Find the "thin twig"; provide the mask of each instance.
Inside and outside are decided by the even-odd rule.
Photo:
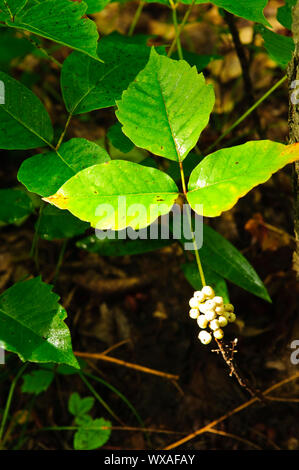
[[[226,437],[231,438],[235,440],[237,440],[243,443],[255,448],[259,450],[262,450],[262,448],[254,443],[246,439],[236,435],[222,431],[213,429],[211,429],[206,432],[210,433]]]
[[[240,405],[219,418],[214,420],[208,424],[196,431],[190,434],[184,438],[171,444],[167,446],[164,450],[170,450],[178,447],[182,445],[200,435],[208,431],[227,419],[232,416],[247,408],[258,401],[258,397],[254,397],[249,400],[241,405]],[[262,395],[267,395],[274,390],[286,384],[299,378],[299,371],[297,373],[273,385],[264,391]]]
[[[74,352],[75,356],[97,360],[101,360],[112,363],[124,366],[142,372],[162,377],[171,380],[179,380],[179,376],[159,371],[135,364],[127,362],[123,360],[111,357],[106,355],[102,353],[92,353],[78,352]]]

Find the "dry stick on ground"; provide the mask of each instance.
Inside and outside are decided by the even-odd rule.
[[[194,432],[190,434],[184,438],[171,444],[167,446],[164,450],[170,450],[178,447],[193,439],[198,436],[207,432],[212,429],[220,423],[224,421],[228,418],[234,415],[247,408],[258,401],[258,397],[255,397],[230,411],[221,417],[211,422],[205,426]],[[267,395],[274,390],[275,390],[285,384],[295,380],[299,377],[299,371],[297,373],[275,384],[264,391],[262,395]]]
[[[243,45],[241,42],[238,30],[236,26],[235,21],[234,15],[224,10],[224,16],[226,21],[228,25],[232,36],[237,54],[241,65],[243,77],[245,88],[245,92],[249,106],[250,107],[254,106],[255,101],[252,81],[250,75],[249,66],[249,62],[246,55]],[[264,134],[261,125],[258,113],[255,109],[252,114],[255,124],[257,132],[260,138],[263,138]]]
[[[167,373],[162,372],[154,369],[151,369],[146,367],[131,363],[115,358],[108,356],[102,353],[92,353],[78,352],[74,352],[75,356],[79,357],[92,359],[97,360],[101,360],[124,366],[142,372],[162,377],[170,380],[175,381],[179,380],[179,376]]]

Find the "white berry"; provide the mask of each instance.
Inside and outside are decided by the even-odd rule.
[[[208,321],[205,315],[199,315],[197,319],[198,326],[203,329],[205,329],[207,327],[208,323]]]
[[[206,298],[210,299],[214,297],[215,295],[213,288],[209,286],[204,286],[202,290],[202,292],[206,297]]]
[[[215,300],[210,299],[212,300],[208,300],[205,302],[205,306],[207,310],[214,310],[216,306],[215,302],[213,301]]]
[[[222,305],[223,306],[217,306],[215,309],[215,313],[216,311],[217,315],[222,315],[224,312],[224,306]]]
[[[216,319],[215,319],[211,321],[209,325],[211,329],[211,330],[215,331],[215,330],[219,329],[220,325],[219,321]]]
[[[228,323],[228,322],[227,318],[223,315],[222,315],[218,317],[218,321],[220,326],[223,327],[225,327]]]
[[[205,316],[208,321],[211,321],[215,319],[217,315],[216,314],[214,310],[209,310],[205,312]]]
[[[223,306],[223,298],[219,296],[215,296],[213,299],[216,305],[219,306]]]
[[[229,312],[228,317],[227,315],[228,322],[232,323],[236,320],[236,316],[233,312]]]
[[[215,333],[213,333],[215,338],[219,340],[223,338],[224,337],[224,333],[222,329],[217,329],[217,330],[213,332]]]
[[[230,304],[225,304],[224,307],[226,311],[230,312],[234,312],[234,307],[233,305],[229,303]]]
[[[205,301],[205,297],[204,293],[200,291],[196,291],[195,293],[194,291],[194,298],[198,301],[196,302],[200,303]]]
[[[203,330],[202,332],[201,330],[198,336],[198,337],[201,342],[206,345],[210,343],[212,339],[212,338],[211,334],[206,331]]]
[[[190,318],[195,319],[197,319],[198,315],[199,317],[199,313],[198,309],[192,308],[189,312],[189,314]]]
[[[190,305],[191,309],[198,308],[198,301],[193,297],[192,297],[189,302],[189,307]]]

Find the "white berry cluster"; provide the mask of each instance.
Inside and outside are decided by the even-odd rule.
[[[212,287],[208,286],[204,286],[201,291],[196,291],[191,299],[190,298],[189,304],[191,308],[189,315],[192,319],[196,319],[198,326],[202,329],[198,336],[200,341],[204,344],[209,344],[212,339],[212,334],[205,329],[209,327],[215,339],[221,340],[224,335],[222,328],[228,324],[234,322],[236,318],[234,311],[234,306],[231,304],[224,304],[223,298],[220,296],[216,296]]]

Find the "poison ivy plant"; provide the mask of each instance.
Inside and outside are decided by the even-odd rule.
[[[30,8],[26,8],[16,15],[13,21],[9,18],[6,21],[7,26],[24,30],[66,46],[68,46],[75,50],[82,52],[93,58],[97,61],[100,61],[97,52],[97,43],[99,37],[95,23],[87,18],[83,18],[87,9],[86,3],[82,2],[73,2],[70,0],[46,0],[33,6]]]
[[[262,36],[264,41],[264,45],[270,57],[276,62],[283,68],[286,68],[292,57],[295,46],[294,43],[293,38],[279,34],[269,30],[269,29],[259,25],[258,30]]]
[[[118,122],[109,128],[107,135],[107,136],[114,147],[121,151],[121,152],[126,153],[130,152],[134,147],[134,144],[127,137],[122,131],[121,126],[119,122]]]
[[[4,83],[5,95],[5,103],[0,105],[0,147],[3,149],[30,149],[50,145],[53,138],[53,130],[50,118],[46,110],[38,98],[28,89],[18,81],[0,71],[0,80]]]
[[[109,161],[110,158],[106,150],[95,143],[81,138],[74,138],[63,144],[58,150],[54,150],[50,152],[36,155],[24,161],[19,170],[18,175],[18,180],[25,185],[28,190],[36,193],[42,196],[49,196],[59,189],[65,182],[80,171],[93,165]]]
[[[48,362],[63,363],[78,368],[78,363],[72,351],[71,339],[69,331],[65,323],[66,315],[66,311],[58,304],[59,296],[51,291],[53,287],[45,283],[39,277],[25,281],[19,282],[8,289],[0,296],[0,344],[4,349],[18,354],[23,361],[40,362]]]
[[[88,6],[86,13],[87,15],[95,13],[102,11],[110,2],[110,0],[86,0],[86,2]]]
[[[0,192],[0,225],[15,224],[20,224],[34,211],[34,207],[32,201],[28,195],[24,192],[17,189],[2,189]]]
[[[48,370],[38,369],[40,370],[35,370],[28,374],[23,375],[23,383],[21,389],[23,393],[27,393],[31,394],[38,395],[47,390],[50,386],[54,378],[54,373]]]
[[[0,20],[11,19],[13,20],[16,15],[17,14],[23,9],[27,2],[27,0],[0,0]]]
[[[36,223],[35,229],[40,238],[48,240],[72,238],[82,234],[89,228],[89,224],[83,222],[71,214],[67,211],[62,211],[53,206],[47,205],[42,211],[39,219]]]
[[[149,61],[144,70],[139,73],[135,80],[122,95],[122,100],[117,102],[118,109],[116,115],[123,126],[122,130],[138,147],[145,148],[153,153],[178,162],[182,161],[196,144],[202,131],[206,126],[215,101],[213,88],[205,83],[204,75],[197,75],[196,67],[192,68],[184,61],[175,61],[160,55],[159,56],[153,47]]]
[[[285,0],[285,5],[282,6],[278,8],[277,13],[277,20],[285,27],[290,30],[292,29],[292,7],[296,5],[297,1],[298,0]]]

